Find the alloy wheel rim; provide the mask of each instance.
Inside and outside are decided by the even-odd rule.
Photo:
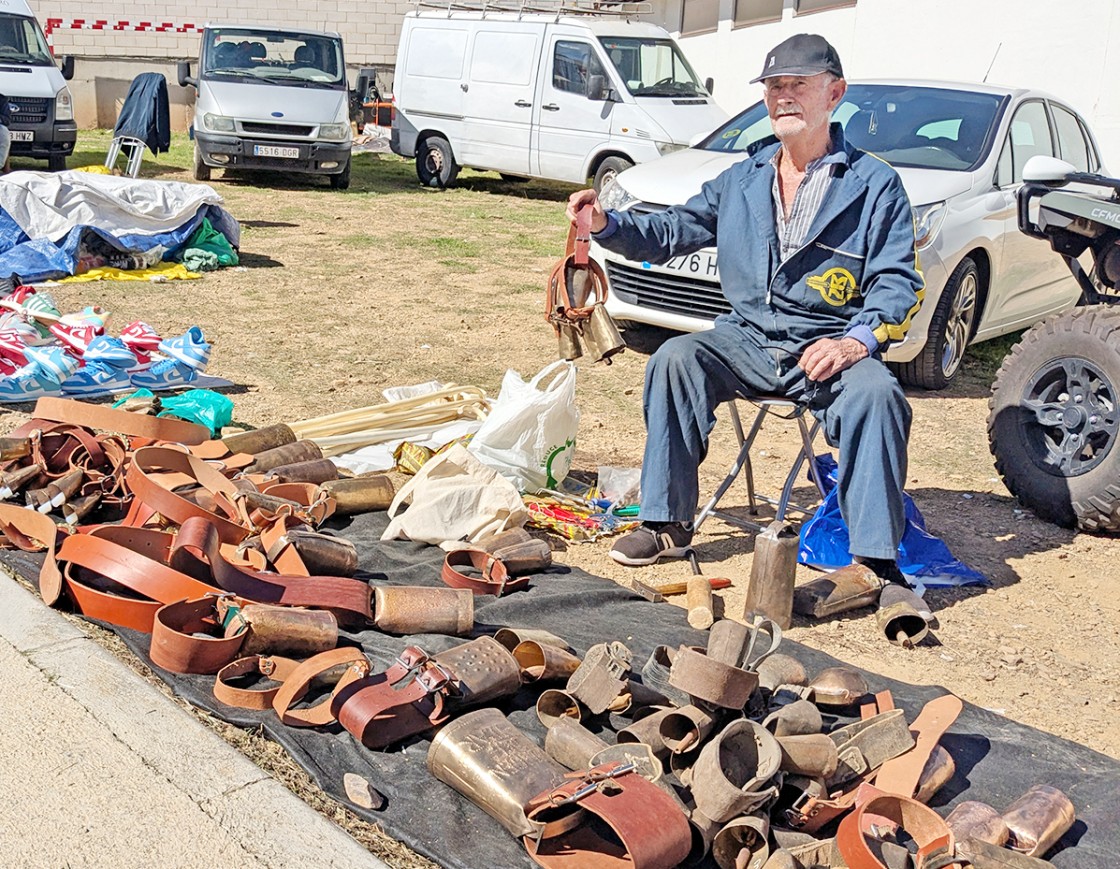
[[[976,311],[978,288],[976,275],[970,271],[962,280],[954,297],[945,328],[945,341],[942,353],[941,364],[943,373],[946,378],[953,376],[962,363],[971,333]]]
[[[1081,357],[1063,357],[1051,361],[1038,370],[1024,388],[1020,403],[1023,413],[1020,419],[1020,428],[1025,440],[1031,447],[1031,460],[1042,470],[1054,476],[1074,477],[1087,473],[1100,464],[1115,445],[1120,427],[1120,408],[1116,389],[1111,381],[1096,365]]]

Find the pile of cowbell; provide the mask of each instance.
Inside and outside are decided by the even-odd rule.
[[[153,327],[139,320],[129,323],[115,336],[106,331],[110,313],[97,306],[87,306],[81,311],[62,314],[49,292],[21,285],[0,300],[0,402],[26,401],[45,396],[100,396],[142,388],[158,391],[190,384],[207,368],[212,348],[197,325],[180,335],[163,339]]]

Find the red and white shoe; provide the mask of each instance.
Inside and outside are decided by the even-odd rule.
[[[98,324],[72,325],[61,322],[50,324],[49,331],[63,346],[67,351],[78,358],[82,358],[91,341],[100,335],[104,335],[104,327]]]
[[[121,329],[120,338],[135,355],[138,363],[129,371],[140,371],[145,370],[163,358],[156,352],[163,339],[153,327],[142,321],[137,320]]]

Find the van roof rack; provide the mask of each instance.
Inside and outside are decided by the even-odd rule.
[[[557,19],[566,15],[609,16],[629,17],[652,14],[652,3],[647,0],[412,0],[416,9],[435,9],[447,11],[448,15],[458,11],[515,13],[520,14],[554,14]]]

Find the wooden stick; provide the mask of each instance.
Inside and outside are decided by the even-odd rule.
[[[646,585],[662,595],[682,594],[687,592],[689,580],[647,580]],[[708,578],[708,585],[713,590],[719,590],[731,587],[732,583],[730,579],[724,578]]]
[[[705,630],[712,626],[714,619],[712,591],[708,579],[702,576],[695,576],[687,581],[687,621],[694,628]]]

